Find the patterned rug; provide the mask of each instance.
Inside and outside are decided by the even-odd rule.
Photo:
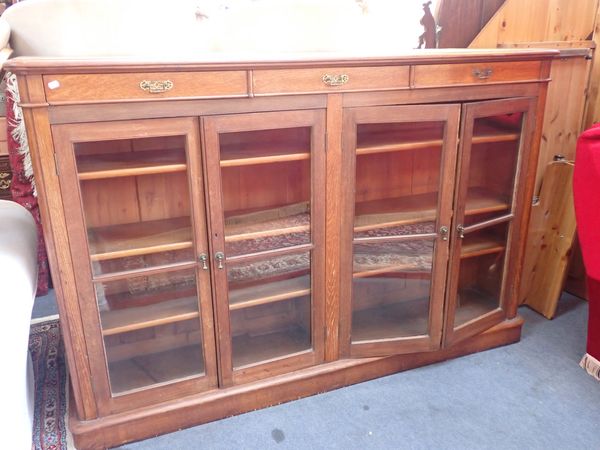
[[[33,450],[67,450],[67,431],[65,417],[66,409],[66,369],[63,346],[60,336],[60,330],[58,320],[54,320],[31,326],[29,344],[30,353],[32,358],[35,381],[35,406],[33,430]]]

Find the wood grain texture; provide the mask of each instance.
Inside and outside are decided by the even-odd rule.
[[[594,46],[594,50],[592,64],[589,87],[587,95],[586,110],[583,125],[585,129],[589,128],[593,124],[600,121],[600,57],[598,57],[598,49],[600,45],[600,2],[598,2],[598,7],[595,14],[595,21],[592,35],[592,39]]]
[[[342,159],[342,141],[343,99],[340,94],[331,94],[328,98],[326,125],[327,132],[326,189],[326,202],[327,206],[326,215],[326,252],[325,269],[326,291],[325,316],[325,361],[333,361],[339,358],[340,352],[340,304],[342,300],[340,296],[340,262],[341,248],[340,244],[341,220],[341,204],[343,171],[341,163]]]
[[[429,65],[419,65],[415,66],[414,82],[414,87],[427,87],[439,85],[441,79],[444,85],[490,84],[511,81],[527,81],[538,80],[540,76],[540,62],[532,62],[494,63],[487,62],[475,64],[451,64]],[[485,71],[490,71],[488,76],[483,77]]]
[[[555,155],[559,154],[570,160],[575,158],[576,141],[584,126],[584,112],[586,105],[586,96],[590,79],[591,63],[588,57],[592,50],[594,44],[590,41],[570,41],[564,42],[541,42],[522,44],[504,44],[511,47],[532,46],[543,48],[555,48],[563,51],[575,48],[585,50],[580,54],[572,55],[568,53],[553,61],[551,72],[552,82],[548,85],[548,90],[540,150],[535,179],[535,193],[539,192],[546,167],[553,159]]]
[[[586,40],[593,30],[597,7],[597,0],[582,0],[575,2],[571,0],[530,0],[525,2],[521,0],[507,0],[504,4],[470,44],[468,48],[495,48],[502,43],[517,42]]]
[[[409,72],[409,66],[394,66],[390,67],[363,68],[343,67],[325,67],[317,69],[271,70],[254,70],[253,75],[254,84],[253,91],[256,96],[272,94],[293,93],[304,93],[376,90],[391,90],[408,88]],[[347,83],[337,86],[332,86],[325,83],[322,78],[327,75],[336,76],[345,74],[348,78]]]
[[[100,101],[129,99],[148,100],[165,99],[183,97],[216,97],[247,96],[246,72],[240,71],[229,71],[217,73],[176,73],[172,72],[160,73],[105,74],[83,75],[53,74],[44,76],[47,101],[52,104],[67,101]],[[144,80],[159,81],[168,80],[173,83],[172,90],[160,93],[151,93],[141,88],[140,83]],[[53,83],[58,83],[58,87],[52,89]]]
[[[520,293],[520,300],[547,318],[552,319],[556,311],[557,304],[564,285],[572,247],[575,239],[576,228],[572,189],[573,164],[565,161],[548,163],[541,190],[539,203],[533,206],[531,219],[528,233],[529,237],[523,269],[523,277]]]

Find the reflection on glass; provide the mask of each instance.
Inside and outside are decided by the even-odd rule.
[[[186,146],[185,136],[163,137],[87,142],[74,144],[74,148],[86,225],[89,251],[94,276],[176,263],[194,261],[193,243],[189,199],[189,184],[187,179]]]
[[[505,249],[509,222],[490,227],[465,235],[461,248],[461,259],[459,273],[459,282],[457,304],[455,314],[455,328],[488,313],[500,308],[501,293],[505,259]]]
[[[114,281],[94,283],[99,311],[112,392],[116,394],[161,383],[177,381],[184,378],[203,375],[204,365],[195,272],[191,269],[129,278]]]
[[[311,127],[289,128],[219,134],[222,191],[225,214],[225,238],[226,254],[230,257],[310,243],[311,165],[310,161],[311,141]]]
[[[471,150],[467,202],[467,209],[477,210],[479,212],[494,212],[498,215],[505,214],[510,210],[515,182],[516,167],[518,162],[522,121],[522,113],[476,119],[474,125],[473,145]]]
[[[352,337],[353,342],[424,335],[429,333],[429,316],[432,264],[434,241],[424,239],[416,239],[403,242],[392,242],[372,244],[354,244],[354,253]]]
[[[228,263],[229,298],[232,341],[233,363],[235,368],[293,354],[302,351],[311,349],[311,302],[310,254],[305,252],[240,263]]]
[[[355,215],[354,224],[356,234],[375,229],[385,229],[428,222],[435,222],[437,210],[442,148],[445,126],[445,122],[432,122],[410,123],[359,124],[357,129]],[[414,234],[417,230],[407,230],[406,234]],[[396,232],[391,230],[388,235]]]

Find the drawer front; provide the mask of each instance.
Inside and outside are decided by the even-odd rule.
[[[518,61],[516,62],[486,63],[451,64],[429,65],[423,65],[415,66],[414,71],[414,87],[427,87],[451,85],[466,85],[492,83],[498,83],[518,81],[531,81],[540,79],[541,61]]]
[[[47,101],[51,102],[131,100],[150,100],[159,98],[238,97],[246,96],[248,92],[247,85],[247,76],[245,71],[223,71],[215,72],[179,73],[170,72],[148,73],[104,74],[45,75],[44,79]]]
[[[253,71],[253,90],[255,95],[302,93],[317,93],[343,91],[382,90],[402,89],[409,87],[409,66],[395,66],[391,67],[369,67],[302,69],[262,70]]]

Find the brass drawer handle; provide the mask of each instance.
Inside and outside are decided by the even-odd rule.
[[[335,75],[326,74],[322,77],[322,81],[327,85],[332,86],[338,86],[346,84],[349,80],[349,76],[347,74],[343,74]]]
[[[491,68],[485,68],[483,69],[474,69],[473,71],[473,75],[474,77],[482,80],[487,79],[491,77],[493,73],[493,69]]]
[[[139,85],[141,89],[153,94],[156,93],[162,93],[171,90],[173,87],[173,82],[169,80],[158,81],[142,80]]]

